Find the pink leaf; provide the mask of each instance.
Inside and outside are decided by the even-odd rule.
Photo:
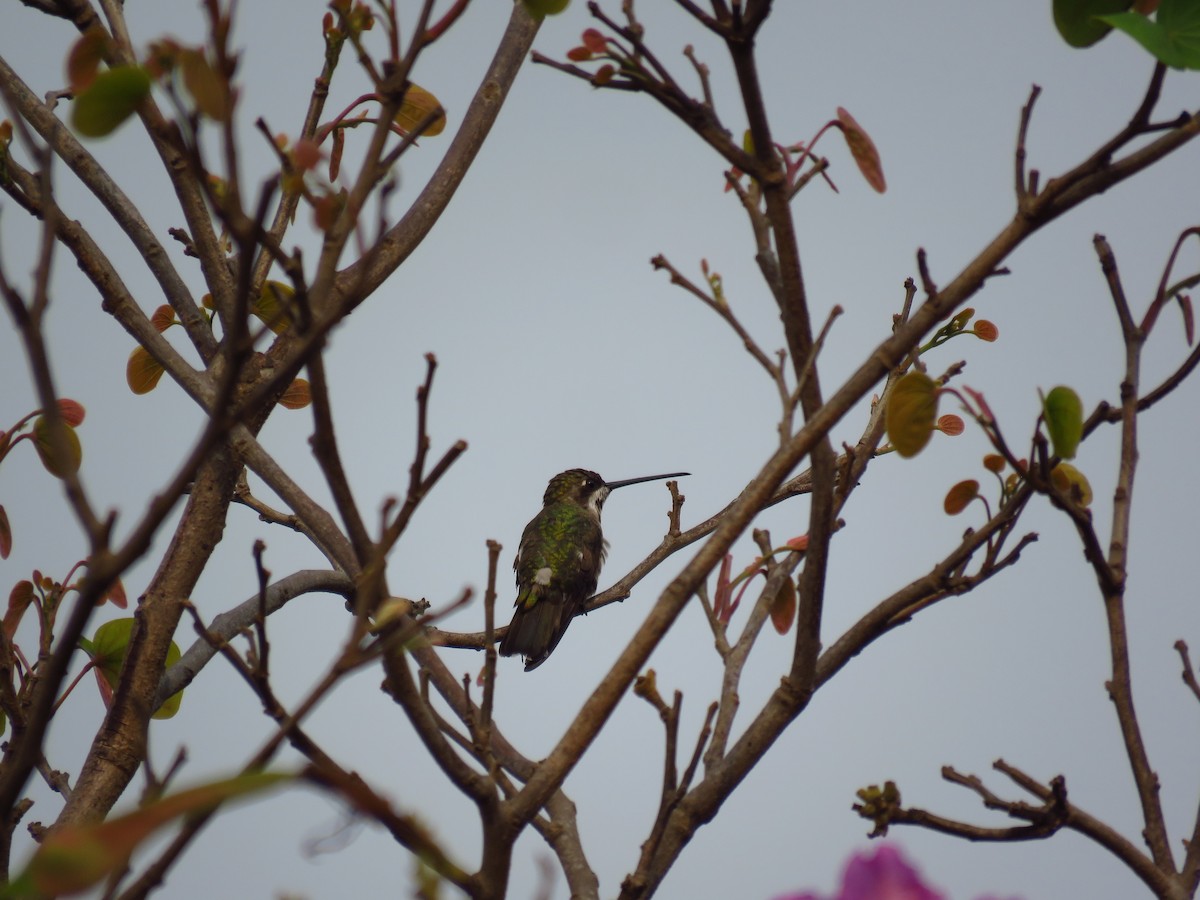
[[[10,524],[4,507],[0,505],[0,559],[7,559],[11,552],[12,546],[12,534]]]
[[[731,593],[730,577],[732,562],[732,555],[727,553],[723,560],[719,571],[714,598],[714,614],[720,622],[727,623],[732,612],[729,608],[729,600]]]
[[[871,139],[849,112],[841,107],[837,107],[838,122],[851,153],[864,177],[873,189],[880,193],[886,192],[886,181],[883,173],[881,159],[877,149]]]
[[[85,417],[85,408],[75,400],[63,398],[57,401],[60,414],[68,426],[76,427],[82,423]]]
[[[965,427],[962,418],[955,414],[945,414],[938,419],[937,424],[938,430],[950,437],[961,435]]]
[[[589,28],[584,31],[581,37],[583,45],[590,51],[595,54],[604,54],[607,49],[606,40],[601,32],[593,28]]]
[[[1194,325],[1193,310],[1190,295],[1180,293],[1176,295],[1176,299],[1180,306],[1182,316],[1185,330],[1185,334],[1188,345],[1192,345],[1194,338]]]
[[[781,589],[772,602],[770,610],[770,615],[773,626],[779,635],[786,635],[790,630],[795,619],[797,610],[797,595],[795,585],[789,577],[783,584]]]
[[[98,601],[97,605],[101,605],[108,601],[118,608],[124,609],[128,607],[128,602],[126,593],[120,578],[116,578],[109,587],[105,594]]]
[[[15,634],[20,621],[25,611],[34,598],[34,587],[32,582],[28,580],[18,581],[11,591],[7,610],[3,618],[3,629],[6,636],[11,640]]]
[[[805,551],[808,549],[809,539],[808,533],[791,538],[786,542],[786,546],[790,549],[796,551]]]

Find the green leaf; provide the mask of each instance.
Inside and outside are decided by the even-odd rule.
[[[886,412],[887,433],[891,444],[902,457],[909,458],[920,452],[928,442],[934,430],[937,405],[937,385],[927,374],[914,370],[903,376],[895,385],[889,395]]]
[[[1162,0],[1154,21],[1133,11],[1101,16],[1102,21],[1124,32],[1136,40],[1155,58],[1172,67],[1190,69],[1200,69],[1200,5],[1193,0]]]
[[[98,627],[92,640],[92,657],[97,671],[105,677],[112,688],[116,687],[127,650],[134,623],[133,617],[111,620]]]
[[[1111,29],[1110,25],[1098,20],[1098,17],[1127,10],[1132,6],[1133,0],[1053,0],[1053,15],[1056,27],[1063,38],[1069,45],[1079,48],[1091,46],[1106,36]]]
[[[569,4],[569,0],[522,0],[527,11],[532,15],[539,18],[549,15],[556,15],[564,11]]]
[[[81,462],[82,452],[80,441],[74,428],[64,422],[57,437],[61,438],[61,444],[52,434],[50,421],[44,416],[38,416],[33,425],[33,433],[36,449],[43,465],[49,473],[59,478],[63,478],[69,473],[78,471]]]
[[[98,74],[88,88],[77,95],[73,104],[71,118],[74,129],[82,135],[89,137],[101,137],[110,134],[135,112],[140,103],[150,93],[151,81],[145,70],[137,66],[121,66]]]
[[[1059,386],[1052,389],[1043,399],[1043,412],[1054,453],[1062,459],[1073,459],[1082,436],[1083,420],[1082,403],[1078,395],[1070,387]]]
[[[112,691],[116,689],[127,653],[135,619],[130,617],[112,620],[99,626],[92,638],[90,652],[101,688],[101,692],[107,703]],[[182,690],[167,699],[152,716],[157,719],[172,718],[179,710],[183,694]],[[172,641],[168,650],[165,664],[168,668],[180,659],[181,653],[176,643]]]
[[[155,719],[168,719],[174,717],[178,712],[181,706],[184,691],[180,690],[166,699],[162,704],[151,716]],[[165,669],[169,669],[181,659],[181,652],[177,644],[173,640],[168,649],[165,660]]]

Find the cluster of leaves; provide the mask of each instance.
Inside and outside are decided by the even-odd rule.
[[[65,63],[72,128],[84,138],[102,138],[164,96],[174,111],[185,160],[220,223],[227,228],[237,208],[237,181],[224,182],[206,168],[199,131],[213,123],[230,133],[238,100],[237,55],[226,48],[231,24],[222,4],[207,2],[212,28],[212,44],[188,47],[169,37],[153,41],[137,57],[98,24],[76,40]],[[33,695],[56,699],[51,717],[90,670],[106,706],[111,704],[130,653],[136,620],[126,617],[102,623],[87,637],[67,637],[59,610],[95,597],[96,580],[111,577],[98,556],[76,563],[62,580],[37,572],[13,586],[0,629],[0,732],[29,733],[32,719],[26,719]],[[360,98],[332,122],[297,142],[277,138],[282,192],[305,199],[314,209],[317,227],[327,231],[340,217],[348,192],[336,189],[346,130],[363,122],[380,122],[401,137],[400,144],[380,161],[378,170],[385,173],[414,138],[437,135],[446,128],[446,115],[434,94],[401,78],[396,4],[377,4],[393,52],[377,65],[363,45],[363,35],[373,29],[377,17],[363,1],[333,0],[323,23],[328,67],[331,71],[343,44],[353,45],[377,92]],[[259,791],[296,776],[254,772],[149,801],[137,811],[99,823],[58,827],[46,836],[21,875],[0,888],[0,897],[48,897],[85,891],[126,867],[131,852],[154,832],[182,816],[207,812],[235,797]],[[63,399],[48,417],[37,410],[0,435],[0,462],[22,439],[32,441],[44,466],[56,477],[68,477],[81,465],[82,449],[75,429],[85,418],[82,405]],[[297,275],[294,286],[267,280],[256,297],[252,292],[243,311],[260,322],[232,337],[246,336],[241,351],[308,321],[304,281]],[[138,395],[153,391],[167,369],[145,346],[137,346],[126,361],[126,384]],[[88,660],[65,691],[47,677],[46,659],[64,659],[77,646]],[[278,400],[279,405],[294,409],[311,404],[310,383],[297,377]],[[180,322],[173,307],[163,304],[150,317],[154,329],[161,335]],[[204,296],[200,311],[210,329],[231,328],[229,319],[217,315],[211,295]],[[127,608],[125,589],[118,578],[95,603]],[[460,14],[464,2],[425,30],[419,41],[430,42]],[[0,506],[0,558],[9,556],[13,533]],[[152,715],[160,719],[176,715],[182,701],[182,690],[166,700]],[[2,176],[13,125],[0,122],[0,174]],[[181,659],[179,646],[171,641],[163,666],[169,668]],[[389,113],[371,118],[367,107],[372,101]],[[328,182],[315,173],[325,159],[329,162]],[[387,607],[392,616],[406,615],[398,605]],[[175,235],[196,256],[185,233]],[[222,235],[225,253],[232,247],[227,233]],[[268,246],[259,233],[252,240]]]
[[[105,60],[113,59],[113,43],[102,27],[94,26],[81,36],[71,50],[66,63],[67,82],[74,99],[71,118],[72,128],[85,137],[103,137],[113,132],[136,111],[156,83],[162,87],[185,121],[202,117],[220,123],[229,123],[238,96],[231,82],[233,63],[217,66],[203,47],[184,46],[170,37],[150,42],[142,64],[121,64],[103,68]],[[322,126],[313,140],[302,139],[289,149],[287,138],[277,139],[284,157],[284,187],[302,187],[306,176],[326,157],[319,147],[328,138],[333,146],[328,154],[330,182],[337,181],[344,145],[344,129],[375,121],[362,106],[382,99],[374,93],[361,96],[333,121]],[[375,16],[365,4],[348,0],[334,0],[323,22],[327,61],[334,66],[344,42],[350,41],[362,57],[367,54],[361,37],[375,25]],[[445,130],[446,117],[436,96],[417,85],[409,85],[392,126],[399,135],[435,136]],[[314,208],[316,225],[324,231],[334,222],[344,200],[344,193],[322,185],[314,191],[305,187],[301,192]]]
[[[49,654],[54,645],[54,631],[58,613],[69,594],[80,591],[80,584],[73,580],[78,572],[87,567],[87,560],[76,563],[61,582],[35,569],[30,579],[19,580],[11,589],[7,608],[0,626],[0,653],[5,663],[0,669],[0,705],[0,732],[7,726],[6,713],[16,714],[23,706],[36,681],[37,668],[15,640],[18,629],[30,608],[36,612],[38,653],[32,655],[36,661]],[[93,658],[59,700],[59,705],[90,668],[95,668],[102,696],[109,699],[122,662],[133,622],[132,617],[101,625],[93,641],[81,639],[80,644]],[[97,605],[109,603],[123,610],[128,604],[122,582],[118,578],[100,598]],[[179,698],[174,696],[171,714],[178,709]],[[12,681],[15,673],[18,683]]]
[[[323,19],[323,30],[327,43],[336,44],[333,49],[340,50],[340,43],[348,39],[357,49],[364,33],[373,29],[375,24],[375,16],[366,4],[353,0],[334,0],[330,4],[330,12],[326,13]]]
[[[941,383],[924,372],[914,369],[900,378],[889,393],[886,411],[886,427],[891,449],[907,459],[922,451],[935,431],[943,431],[949,436],[956,436],[962,433],[963,425],[961,418],[951,415],[939,418],[937,414],[938,399],[943,389]]]
[[[1001,505],[1015,491],[1021,479],[1028,474],[1027,459],[1015,459],[1003,443],[994,417],[982,394],[967,388],[963,389],[966,396],[943,386],[923,372],[913,370],[898,380],[889,396],[886,412],[888,436],[893,448],[903,457],[914,456],[922,450],[935,430],[944,430],[935,421],[940,396],[947,393],[956,396],[997,447],[998,452],[984,455],[983,466],[998,479]],[[1079,507],[1087,507],[1092,501],[1092,491],[1086,476],[1066,460],[1073,459],[1083,435],[1083,402],[1072,388],[1060,385],[1041,396],[1042,407],[1037,424],[1038,434],[1043,424],[1055,459],[1050,472],[1051,483]],[[977,480],[967,479],[954,484],[943,501],[946,514],[957,515],[978,498],[991,518],[991,510]]]
[[[936,331],[929,341],[919,347],[918,354],[923,354],[928,351],[940,346],[955,337],[966,335],[970,335],[989,343],[997,341],[1000,333],[996,325],[987,319],[978,319],[971,325],[971,321],[975,314],[975,309],[967,307],[952,316],[947,323]]]
[[[196,112],[215,121],[227,121],[232,112],[235,98],[228,80],[214,66],[202,48],[183,46],[169,37],[151,43],[142,64],[124,64],[101,68],[104,61],[113,57],[112,39],[97,24],[84,33],[75,43],[66,62],[67,81],[74,98],[71,115],[71,125],[79,134],[89,137],[102,137],[112,133],[137,110],[156,82],[168,86],[170,96],[179,96],[173,87],[177,78],[187,93]]]
[[[860,816],[873,822],[875,827],[869,836],[874,837],[886,836],[893,813],[901,807],[901,794],[896,784],[890,780],[881,785],[870,785],[855,792],[860,802],[852,805],[852,810]]]
[[[372,108],[383,100],[379,94],[369,93],[357,98],[331,121],[320,126],[312,139],[303,138],[290,145],[287,136],[276,138],[277,145],[284,158],[283,186],[286,190],[300,194],[313,210],[315,227],[326,232],[336,220],[345,203],[347,193],[344,187],[334,187],[340,175],[347,130],[365,124],[374,124],[379,120],[372,116]],[[448,122],[440,102],[434,94],[419,85],[409,83],[405,89],[403,99],[390,124],[391,131],[400,136],[432,137],[442,134]],[[327,160],[328,180],[315,177],[318,167]],[[327,140],[331,146],[327,153],[322,147]]]
[[[16,710],[35,681],[36,670],[16,641],[16,632],[30,608],[37,612],[39,653],[32,656],[36,659],[53,648],[55,623],[64,599],[81,588],[73,579],[80,570],[87,567],[87,560],[76,563],[61,581],[34,569],[30,579],[22,579],[12,587],[0,629],[0,653],[7,662],[0,670],[7,676],[7,682],[0,685],[0,733],[7,725],[7,710]],[[76,429],[85,419],[85,408],[73,399],[64,398],[57,401],[58,429],[44,410],[36,410],[26,415],[11,428],[0,433],[0,463],[23,441],[31,441],[46,471],[58,478],[77,471],[81,465],[82,449]],[[101,694],[107,704],[116,685],[132,629],[134,619],[126,618],[100,625],[91,641],[81,637],[80,644],[91,659],[79,677],[94,667]],[[0,559],[7,559],[13,547],[13,532],[5,508],[0,504]],[[121,609],[128,607],[125,589],[118,578],[99,600],[98,606],[108,602]],[[178,711],[181,694],[171,698],[156,715],[162,719]],[[178,647],[173,644],[168,664],[181,656]],[[59,704],[73,688],[73,683],[60,699]],[[11,681],[14,673],[20,684]]]
[[[835,118],[825,123],[807,144],[800,142],[789,145],[775,144],[775,148],[784,163],[786,182],[790,190],[798,189],[806,166],[816,162],[813,149],[822,135],[831,129],[840,130],[861,173],[870,186],[879,193],[887,191],[880,153],[870,136],[846,109],[838,106]],[[606,87],[619,75],[636,81],[640,76],[640,62],[637,56],[615,39],[606,37],[599,29],[589,28],[582,32],[580,44],[567,52],[566,58],[574,63],[602,62],[589,78],[594,87]],[[745,130],[743,137],[743,150],[752,155],[756,152],[750,130]],[[734,167],[726,181],[726,190],[744,174]]]
[[[774,549],[766,556],[758,556],[735,578],[731,578],[733,559],[732,553],[724,557],[718,573],[716,589],[713,596],[713,612],[718,622],[726,626],[738,608],[742,598],[753,579],[758,575],[768,576],[768,570],[764,564],[768,556],[791,552],[804,552],[808,546],[808,535],[801,535],[789,540],[782,546]],[[797,608],[796,584],[788,577],[772,601],[770,609],[770,618],[775,629],[781,636],[789,632],[795,619]]]
[[[259,319],[267,329],[277,334],[282,333],[296,320],[297,312],[294,302],[294,290],[283,282],[267,281],[250,309],[251,314]],[[156,387],[165,371],[161,363],[153,357],[145,347],[138,345],[131,353],[126,364],[126,381],[132,392],[139,395],[148,393]],[[279,399],[278,404],[289,409],[301,409],[311,404],[311,387],[306,379],[296,377]],[[157,308],[150,321],[159,333],[164,333],[174,325],[180,324],[172,307],[164,304]],[[214,320],[212,295],[204,295],[202,312],[211,324]]]
[[[962,433],[964,425],[960,417],[950,414],[939,418],[937,414],[938,398],[944,389],[941,380],[935,380],[920,369],[913,369],[900,378],[889,393],[886,411],[887,432],[891,447],[902,457],[909,458],[922,451],[936,430],[955,437]],[[959,336],[970,335],[988,343],[995,342],[1000,334],[997,326],[989,320],[979,319],[971,323],[976,311],[968,307],[953,315],[917,352],[919,356]]]
[[[873,189],[880,193],[886,192],[886,179],[883,172],[881,157],[875,144],[866,131],[846,109],[839,106],[836,111],[836,118],[825,123],[808,144],[800,142],[789,145],[774,144],[784,164],[785,180],[789,190],[796,191],[802,184],[806,164],[816,163],[814,148],[821,136],[831,129],[836,129],[842,134],[854,160],[864,178]],[[743,135],[743,149],[750,154],[754,153],[754,144],[751,134],[748,129]],[[726,185],[726,191],[731,188],[730,180],[739,179],[743,173],[735,168],[730,173]],[[836,193],[837,187],[822,169],[821,174]]]
[[[1115,28],[1130,36],[1159,61],[1174,68],[1200,70],[1200,5],[1193,0],[1053,0],[1053,11],[1055,24],[1064,40],[1072,46],[1081,48],[1095,45]]]
[[[346,130],[365,124],[373,124],[379,120],[372,116],[372,107],[383,103],[383,98],[378,93],[368,93],[357,98],[332,120],[321,125],[311,139],[303,138],[290,147],[286,136],[276,140],[284,155],[284,188],[301,194],[313,209],[315,226],[326,231],[337,218],[345,201],[346,191],[332,187],[340,175]],[[335,67],[342,45],[349,39],[361,58],[369,58],[370,54],[362,41],[363,34],[374,27],[376,17],[363,3],[346,0],[335,0],[323,21],[327,68]],[[432,137],[442,134],[447,124],[445,113],[436,96],[421,86],[408,82],[402,100],[390,123],[391,130],[400,136]],[[316,181],[310,185],[310,177],[324,160],[328,160],[328,182]],[[327,154],[322,148],[327,140],[331,146]]]
[[[106,706],[110,706],[128,650],[134,624],[132,616],[109,621],[99,626],[91,639],[80,638],[79,645],[88,655],[90,660],[84,671],[90,668],[94,671],[100,694]],[[179,711],[183,695],[182,690],[167,699],[153,714],[154,719],[169,719]],[[164,665],[168,669],[180,660],[181,652],[177,644],[171,641]],[[123,608],[125,603],[118,604]]]
[[[994,475],[998,483],[998,504],[1004,504],[1028,474],[1028,459],[1015,459],[1002,440],[996,420],[982,394],[964,386],[962,394],[916,368],[899,378],[887,396],[886,427],[891,449],[907,459],[922,452],[936,430],[951,436],[963,433],[963,419],[952,415],[938,416],[938,401],[943,394],[954,395],[992,441],[997,451],[983,456],[983,467]],[[1050,483],[1076,505],[1085,508],[1092,502],[1092,491],[1086,476],[1066,460],[1073,459],[1083,435],[1083,409],[1081,399],[1072,388],[1060,385],[1043,394],[1035,433],[1044,426],[1054,458],[1049,474]],[[970,324],[976,310],[967,307],[955,315],[918,349],[920,355],[960,335],[970,335],[987,342],[994,342],[1000,335],[995,324],[982,318]],[[977,479],[965,479],[951,486],[942,503],[947,515],[957,515],[978,499],[990,520],[993,511]]]

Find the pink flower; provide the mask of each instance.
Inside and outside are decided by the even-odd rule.
[[[882,844],[872,853],[856,853],[849,859],[844,872],[840,889],[828,897],[809,891],[781,896],[775,900],[946,900],[945,895],[924,884],[915,868],[907,863],[898,848],[889,844]],[[993,894],[978,900],[998,900]]]
[[[921,880],[916,870],[905,861],[897,847],[885,844],[878,847],[873,856],[855,854],[848,863],[843,878],[842,888],[836,900],[945,900],[944,895],[926,886]]]

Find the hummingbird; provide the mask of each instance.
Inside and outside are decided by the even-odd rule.
[[[691,473],[679,472],[607,482],[594,471],[574,468],[554,476],[547,486],[541,511],[525,526],[514,562],[517,591],[514,616],[498,650],[502,656],[523,655],[527,672],[543,663],[560,641],[572,618],[581,611],[587,599],[595,593],[607,546],[600,527],[601,508],[611,491],[631,484],[684,476]]]

